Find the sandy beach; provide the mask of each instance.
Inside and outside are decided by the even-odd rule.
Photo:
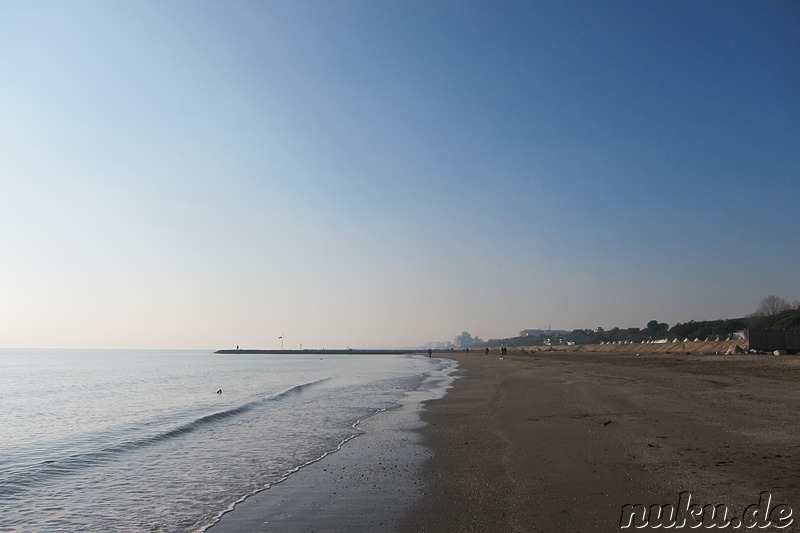
[[[770,492],[770,510],[782,503],[795,512],[787,528],[713,527],[719,531],[775,530],[798,531],[800,452],[800,357],[549,352],[486,356],[472,352],[446,354],[461,364],[461,376],[444,399],[427,402],[422,412],[423,427],[406,411],[403,423],[377,417],[365,424],[366,434],[346,444],[343,449],[238,506],[210,531],[284,531],[521,532],[536,531],[593,532],[620,531],[623,505],[679,505],[680,493],[690,494],[693,505],[727,505],[729,519],[741,519],[749,506],[760,503],[762,492]]]
[[[786,503],[795,513],[794,522],[782,531],[796,531],[800,499],[800,422],[800,357],[653,355],[546,352],[520,355],[453,354],[466,371],[445,399],[428,404],[424,442],[435,451],[424,472],[428,488],[423,502],[402,525],[402,531],[429,532],[476,531],[619,531],[623,505],[678,504],[679,494],[688,490],[694,504],[726,504],[732,517],[741,517],[746,507],[760,502],[760,493],[770,491],[772,507]]]

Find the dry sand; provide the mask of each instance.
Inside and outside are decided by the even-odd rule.
[[[601,344],[562,346],[533,346],[516,348],[511,348],[512,353],[524,353],[551,352],[555,351],[577,353],[589,352],[594,353],[608,353],[629,354],[633,353],[648,354],[677,354],[702,355],[725,354],[732,345],[738,345],[746,350],[749,342],[740,338],[735,340],[674,342],[662,343]]]
[[[546,352],[516,355],[453,354],[466,373],[444,399],[429,403],[423,417],[429,425],[422,430],[425,444],[435,452],[422,475],[428,484],[423,503],[401,524],[401,531],[436,532],[618,531],[623,504],[677,504],[679,492],[690,491],[694,504],[726,504],[733,516],[740,516],[746,507],[759,502],[759,493],[770,491],[773,505],[784,503],[794,510],[794,523],[782,531],[800,531],[800,422],[800,357],[688,355]]]

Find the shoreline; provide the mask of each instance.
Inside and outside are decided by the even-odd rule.
[[[405,401],[403,407],[367,419],[359,426],[366,431],[337,451],[237,505],[208,533],[232,533],[262,531],[319,532],[362,530],[437,533],[493,531],[511,533],[543,531],[598,532],[619,531],[623,505],[678,505],[680,494],[689,493],[694,504],[726,504],[730,518],[740,516],[748,506],[759,503],[759,494],[768,490],[774,505],[786,504],[795,512],[792,525],[775,531],[800,531],[800,442],[796,441],[800,430],[800,357],[572,352],[554,351],[505,355],[456,352],[446,355],[459,363],[458,377],[442,399]],[[725,531],[764,530],[716,528]]]
[[[415,426],[391,427],[397,423],[395,416],[406,417],[396,409],[364,419],[358,427],[365,432],[350,439],[339,449],[314,462],[307,464],[271,486],[244,499],[223,515],[219,521],[204,531],[208,533],[249,533],[265,531],[288,532],[324,532],[393,530],[422,496],[422,488],[418,481],[422,462],[419,458],[426,457],[429,452],[421,445],[421,438],[414,433]],[[380,492],[381,498],[376,497],[375,492]]]
[[[457,378],[458,366],[438,371],[423,380],[418,388],[408,392],[396,407],[380,411],[360,420],[354,427],[359,433],[343,442],[339,447],[317,460],[300,467],[276,483],[243,499],[205,531],[209,533],[247,533],[267,531],[288,532],[397,531],[401,522],[423,498],[422,467],[432,452],[422,445],[422,436],[418,431],[423,425],[420,414],[424,402],[443,396]]]
[[[429,402],[422,416],[428,425],[421,429],[424,444],[434,451],[423,472],[427,488],[425,497],[403,523],[400,530],[431,533],[458,531],[619,531],[623,505],[677,504],[679,493],[687,491],[699,505],[724,503],[734,518],[759,500],[760,492],[769,491],[775,503],[789,504],[795,514],[794,523],[780,531],[797,531],[800,508],[800,447],[797,414],[800,409],[800,357],[655,355],[542,352],[501,357],[459,353],[452,356],[467,371],[443,400]]]

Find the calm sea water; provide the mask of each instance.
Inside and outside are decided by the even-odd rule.
[[[455,362],[416,356],[218,355],[207,352],[151,351],[0,351],[0,531],[89,531],[172,532],[205,530],[236,502],[282,479],[303,465],[322,458],[359,433],[357,421],[400,405],[410,391],[427,390],[431,398],[441,396],[450,382]]]

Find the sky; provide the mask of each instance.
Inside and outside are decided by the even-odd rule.
[[[800,301],[800,3],[796,1],[397,1],[2,1],[0,15],[0,348],[281,348],[405,347],[452,339],[464,330],[485,339],[515,336],[522,329],[642,327],[651,319],[669,323],[741,317],[754,312],[767,294]]]

